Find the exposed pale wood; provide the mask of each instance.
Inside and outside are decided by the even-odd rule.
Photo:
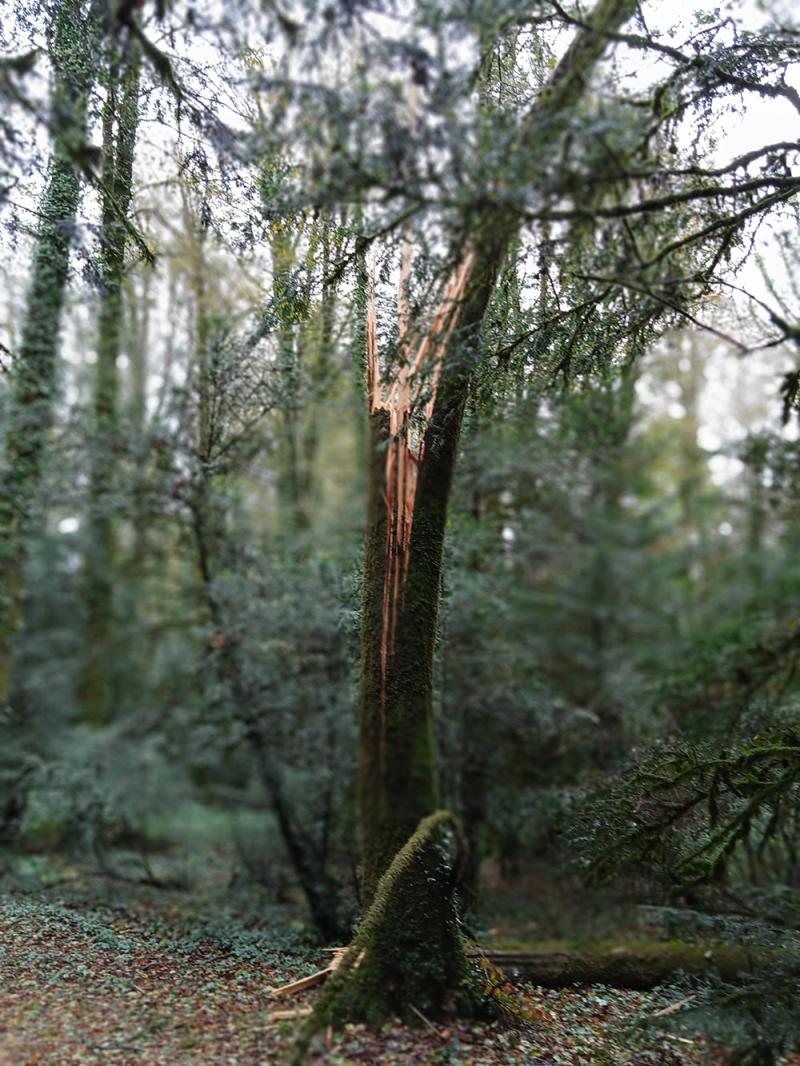
[[[314,987],[324,981],[328,975],[336,970],[336,965],[332,965],[310,975],[273,990],[271,996],[276,997],[287,995],[292,995],[306,989]]]
[[[669,1005],[654,1013],[652,1017],[656,1018],[665,1017],[677,1012],[689,1004],[696,999],[696,995],[690,995],[674,1003]]]
[[[310,975],[275,989],[271,993],[273,997],[289,996],[317,986],[325,981],[327,977],[336,971],[348,949],[347,947],[335,947],[322,949],[327,953],[333,954],[333,958],[328,966]]]
[[[413,262],[413,252],[409,235],[405,232],[402,245],[398,301],[399,337],[397,370],[392,379],[384,384],[378,348],[374,260],[369,271],[367,301],[366,339],[370,411],[383,410],[389,414],[389,438],[387,442],[384,491],[387,514],[386,557],[381,657],[384,682],[387,675],[406,580],[419,467],[424,457],[425,431],[432,416],[447,346],[460,324],[459,317],[465,293],[476,263],[475,251],[469,246],[444,286],[434,314],[418,341],[410,324],[408,290]],[[382,693],[385,700],[385,684]]]
[[[308,1016],[312,1013],[312,1009],[309,1005],[308,1007],[299,1007],[292,1009],[287,1009],[271,1012],[269,1015],[269,1021],[274,1022],[286,1020],[293,1020]]]
[[[427,1017],[413,1004],[409,1004],[411,1009],[423,1022],[429,1030],[433,1031],[434,1027]]]
[[[331,971],[335,971],[341,963],[348,949],[347,947],[335,947],[337,948],[327,949],[333,953],[333,958],[329,968]]]

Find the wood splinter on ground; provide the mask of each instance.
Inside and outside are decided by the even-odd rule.
[[[696,995],[692,994],[655,1012],[652,1017],[657,1018],[664,1017],[676,1013],[696,999]]]
[[[334,968],[329,966],[303,978],[297,980],[272,991],[271,996],[276,997],[294,994],[316,986],[324,981],[329,974],[333,972]]]
[[[329,975],[335,972],[347,950],[347,947],[334,947],[323,950],[332,954],[333,958],[328,966],[316,972],[273,990],[271,994],[273,998],[285,996],[290,996],[314,987],[324,982]],[[270,1012],[270,1020],[284,1020],[309,1014],[312,1008],[295,1008],[297,1009]]]
[[[270,1012],[269,1017],[270,1022],[300,1019],[309,1016],[312,1012],[313,1008],[309,1006],[306,1007],[298,1006],[294,1008]]]

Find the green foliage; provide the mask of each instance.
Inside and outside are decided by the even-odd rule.
[[[621,778],[620,782],[602,797],[594,797],[587,803],[580,829],[596,850],[595,870],[599,876],[630,866],[651,876],[663,875],[675,893],[683,894],[696,887],[725,883],[745,844],[753,847],[758,856],[774,838],[783,839],[791,854],[798,829],[796,824],[797,792],[800,775],[800,737],[796,727],[788,726],[719,748],[690,746],[659,749]]]

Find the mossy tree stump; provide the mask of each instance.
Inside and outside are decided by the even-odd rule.
[[[490,1002],[482,993],[474,964],[468,959],[457,913],[455,889],[465,850],[459,824],[449,811],[439,811],[424,819],[379,881],[372,904],[339,967],[323,989],[312,1016],[302,1028],[295,1046],[293,1063],[302,1063],[314,1036],[325,1028],[355,1021],[377,1024],[395,1015],[413,1023],[444,1014],[477,1014],[489,1012]]]

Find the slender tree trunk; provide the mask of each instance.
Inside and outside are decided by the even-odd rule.
[[[352,354],[352,376],[351,399],[352,409],[355,416],[356,464],[353,478],[358,492],[366,494],[368,478],[365,474],[371,462],[372,449],[368,420],[363,417],[363,406],[367,380],[366,355],[366,327],[368,311],[368,273],[364,248],[356,250],[354,288],[350,311],[350,342]]]
[[[343,935],[338,889],[326,870],[327,852],[324,839],[320,846],[299,823],[293,812],[284,784],[282,771],[265,730],[266,714],[256,704],[254,694],[246,680],[246,671],[240,658],[239,637],[229,626],[215,588],[215,558],[220,549],[219,534],[221,523],[215,514],[209,484],[200,481],[191,503],[192,524],[202,589],[209,618],[215,630],[214,647],[209,649],[221,681],[229,690],[237,716],[244,726],[247,739],[255,756],[257,768],[277,820],[281,836],[307,902],[315,925],[325,940],[334,941]]]
[[[90,470],[87,551],[85,560],[84,590],[87,613],[85,662],[80,690],[85,719],[93,726],[105,725],[110,717],[113,644],[114,527],[114,480],[118,417],[118,369],[123,321],[123,284],[127,235],[126,223],[132,196],[132,174],[137,123],[140,62],[138,45],[131,43],[128,56],[119,57],[117,40],[109,41],[108,89],[103,114],[102,218],[100,258],[102,288],[98,320],[97,359],[94,392]]]
[[[214,378],[215,342],[211,332],[203,250],[204,234],[196,231],[189,204],[185,199],[186,224],[192,235],[192,288],[195,305],[195,351],[198,362],[197,387],[198,415],[195,474],[189,503],[199,579],[201,609],[215,632],[207,650],[208,658],[231,698],[236,716],[242,724],[284,843],[315,925],[325,940],[334,942],[343,935],[338,887],[327,871],[327,841],[324,831],[318,836],[301,825],[292,806],[277,753],[268,734],[269,712],[258,704],[259,696],[249,681],[241,647],[241,637],[218,595],[216,578],[230,556],[225,525],[225,517],[215,492],[214,452],[219,428],[215,416]]]
[[[270,244],[272,257],[273,283],[273,294],[278,320],[276,332],[279,360],[285,391],[281,405],[283,427],[279,442],[278,492],[281,505],[281,526],[290,537],[302,535],[309,527],[308,502],[304,491],[306,471],[304,460],[303,419],[301,391],[303,385],[300,343],[297,334],[300,317],[298,303],[301,295],[294,291],[297,235],[292,232],[290,220],[280,219],[273,224]]]
[[[55,141],[39,212],[24,325],[13,368],[12,389],[3,465],[0,475],[0,706],[6,702],[10,689],[14,646],[22,617],[26,539],[30,533],[35,500],[41,479],[57,384],[57,349],[75,221],[81,190],[80,174],[75,161],[85,149],[88,101],[94,79],[93,43],[95,36],[94,17],[81,0],[65,0],[59,6],[52,29],[50,52],[53,69],[51,112]]]
[[[465,912],[476,906],[479,897],[481,864],[480,841],[482,831],[487,819],[490,775],[486,762],[486,751],[477,751],[479,737],[471,739],[461,778],[461,813],[465,843],[467,850],[461,881],[462,902]]]
[[[151,275],[149,270],[143,274],[141,296],[137,294],[135,281],[130,278],[126,290],[126,313],[130,324],[129,333],[132,338],[130,352],[130,392],[129,415],[135,431],[139,437],[143,433],[147,416],[148,348],[149,343],[151,299],[150,293]]]
[[[331,260],[331,225],[328,219],[317,220],[317,230],[321,230],[319,241],[312,240],[306,258],[309,272],[312,268],[317,242],[321,245],[320,271],[323,281],[318,305],[309,309],[307,321],[302,322],[297,340],[297,358],[298,370],[304,373],[308,395],[306,404],[297,404],[295,416],[297,422],[299,470],[297,483],[295,530],[300,533],[311,526],[314,500],[315,475],[320,443],[319,404],[327,398],[332,382],[330,366],[336,306],[335,286],[329,280]]]
[[[598,767],[618,757],[623,739],[622,722],[613,692],[614,651],[624,645],[620,604],[625,601],[619,575],[614,566],[614,539],[622,523],[622,487],[625,483],[623,466],[634,422],[636,376],[634,357],[630,356],[620,371],[619,385],[615,388],[607,385],[605,392],[589,397],[589,412],[592,419],[603,417],[603,446],[591,459],[590,469],[593,482],[590,500],[595,516],[595,538],[588,564],[585,585],[589,593],[587,635],[593,653],[589,669],[577,670],[578,702],[598,714],[603,725],[602,739],[597,746]]]

